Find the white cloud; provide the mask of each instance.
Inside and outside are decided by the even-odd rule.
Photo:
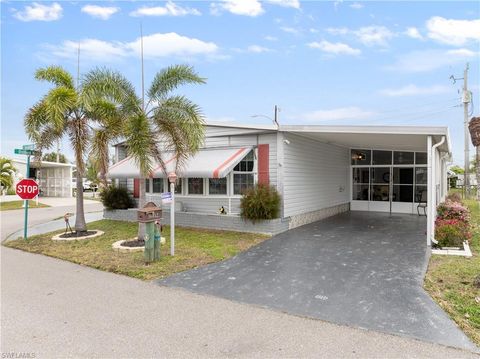
[[[398,88],[394,89],[390,88],[384,89],[380,91],[380,94],[385,96],[392,97],[418,96],[425,95],[432,95],[445,93],[451,91],[451,87],[446,86],[442,85],[437,85],[422,87],[412,84]]]
[[[346,35],[348,32],[349,34],[349,29],[345,27],[336,28],[332,27],[326,29],[327,32],[333,35]]]
[[[201,15],[200,11],[196,9],[187,7],[183,7],[178,5],[171,1],[169,1],[163,6],[155,6],[153,7],[143,6],[134,11],[130,13],[130,16],[138,17],[145,16],[176,16],[197,15]]]
[[[82,7],[81,11],[90,15],[93,17],[99,18],[103,20],[108,20],[113,14],[117,13],[120,9],[117,7],[108,7],[93,5],[86,5]]]
[[[276,37],[267,35],[268,36],[264,36],[264,39],[268,41],[276,41],[279,39],[277,38]]]
[[[300,9],[300,1],[298,0],[267,0],[265,1],[271,4],[278,5],[284,7],[288,7],[296,9]]]
[[[287,27],[283,26],[279,28],[281,29],[279,30],[281,30],[287,33],[295,34],[299,34],[300,32],[300,30],[292,27]]]
[[[420,33],[418,29],[415,27],[409,27],[405,30],[404,34],[409,37],[411,38],[418,39],[423,39],[423,37]]]
[[[271,49],[257,45],[250,45],[252,46],[248,46],[247,50],[248,52],[257,53],[261,53],[273,51]]]
[[[354,9],[361,9],[365,6],[364,5],[360,3],[355,2],[349,5],[349,6]]]
[[[264,10],[260,1],[256,0],[224,0],[217,3],[211,3],[210,5],[211,13],[214,15],[219,15],[223,11],[227,11],[233,14],[238,15],[249,16],[253,17],[263,14]]]
[[[124,58],[140,55],[140,38],[138,38],[131,42],[119,42],[117,41],[109,42],[96,39],[86,39],[76,42],[68,40],[59,45],[44,45],[44,49],[48,51],[52,56],[63,58],[75,59],[77,55],[77,50],[80,42],[81,54],[82,58],[98,61],[111,62]],[[194,38],[185,37],[176,33],[156,33],[144,37],[144,56],[151,59],[165,57],[207,56],[217,58],[222,58],[218,53],[218,47],[215,43],[207,42]]]
[[[303,114],[303,118],[307,121],[312,122],[331,121],[352,120],[363,120],[368,119],[375,115],[375,113],[371,111],[364,110],[358,107],[344,107],[340,108],[325,110],[319,110]]]
[[[50,5],[46,5],[35,2],[31,6],[27,5],[23,11],[19,11],[15,10],[13,16],[19,20],[26,22],[33,21],[54,21],[59,19],[62,17],[63,9],[59,3],[55,2]]]
[[[360,42],[367,46],[387,46],[389,40],[395,35],[389,29],[383,26],[368,26],[366,27],[362,27],[357,30],[353,32]]]
[[[465,20],[445,19],[445,18],[436,16],[429,19],[426,24],[428,31],[428,37],[441,43],[457,46],[461,46],[472,40],[480,41],[480,19],[472,20]]]
[[[308,44],[309,47],[319,49],[324,52],[337,55],[341,54],[348,55],[358,55],[362,52],[358,49],[353,48],[346,44],[338,42],[337,43],[333,43],[326,41],[319,42],[312,42]]]
[[[415,51],[399,56],[394,64],[387,66],[385,69],[402,72],[426,72],[435,70],[447,66],[458,64],[479,56],[479,54],[468,49],[462,48],[463,49],[445,50],[425,50]]]

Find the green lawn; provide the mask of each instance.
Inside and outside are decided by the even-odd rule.
[[[61,233],[62,231],[31,237],[27,241],[20,239],[4,243],[5,246],[54,257],[99,269],[126,275],[145,280],[168,276],[174,273],[226,259],[259,243],[270,237],[257,234],[182,228],[177,227],[175,233],[175,257],[169,256],[169,228],[165,226],[161,236],[166,237],[167,243],[161,248],[162,256],[160,261],[145,265],[143,258],[143,252],[121,253],[114,251],[111,247],[112,243],[122,239],[131,239],[136,236],[138,224],[134,223],[106,220],[102,220],[88,224],[88,229],[98,229],[104,231],[104,235],[90,239],[64,242],[51,240],[53,233]]]
[[[22,207],[24,202],[23,200],[19,200],[17,201],[1,202],[0,205],[0,211],[13,210],[21,209],[24,207]],[[37,206],[35,201],[29,200],[29,208],[40,208],[51,207],[47,205],[39,202]]]
[[[465,201],[472,213],[473,231],[474,235],[470,244],[473,255],[474,256],[470,258],[451,256],[432,255],[429,265],[424,284],[425,288],[434,299],[451,317],[477,345],[480,345],[480,289],[473,287],[473,279],[480,274],[480,204],[474,200]]]

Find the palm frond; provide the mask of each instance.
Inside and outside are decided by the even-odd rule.
[[[159,101],[168,96],[170,92],[183,85],[188,84],[205,84],[207,80],[199,76],[191,66],[185,65],[173,65],[162,70],[156,74],[147,93],[150,101]]]
[[[147,177],[149,176],[152,170],[153,163],[152,158],[152,153],[155,142],[148,119],[145,114],[140,112],[134,116],[130,117],[125,127],[125,136],[129,155],[133,158],[136,164],[139,168],[142,176]]]
[[[118,72],[109,70],[104,68],[97,68],[90,71],[82,78],[81,95],[82,100],[89,109],[95,108],[95,105],[99,99],[109,101],[117,105],[123,113],[129,113],[136,111],[140,108],[140,101],[137,97],[133,85],[122,75]]]
[[[70,73],[69,73],[60,66],[51,66],[47,67],[38,69],[35,73],[35,78],[40,81],[47,81],[57,86],[60,86],[72,89],[74,89],[75,85],[74,80]]]
[[[77,95],[75,90],[70,88],[62,87],[58,87],[49,91],[43,100],[44,106],[45,111],[50,123],[55,127],[59,129],[64,126],[64,122],[72,112],[76,109],[77,105]]]
[[[90,130],[88,124],[88,119],[83,116],[79,117],[76,117],[68,122],[68,126],[67,130],[70,141],[74,151],[75,159],[77,170],[79,174],[83,175],[85,168],[85,164],[84,155],[88,152],[89,148],[89,143],[91,135]]]

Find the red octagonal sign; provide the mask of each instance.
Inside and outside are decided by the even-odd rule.
[[[31,199],[35,198],[38,194],[39,193],[39,189],[38,185],[34,180],[30,179],[24,179],[17,183],[16,188],[16,194],[21,198],[25,200]]]

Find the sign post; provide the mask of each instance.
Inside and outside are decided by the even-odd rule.
[[[177,175],[173,172],[172,172],[168,174],[168,177],[170,184],[171,200],[170,205],[171,203],[170,216],[170,255],[174,257],[175,247],[175,226],[174,228],[175,222],[174,218],[175,216],[175,194],[174,196],[175,188],[175,184],[177,177]]]
[[[20,198],[24,199],[24,239],[27,240],[28,214],[28,208],[29,204],[28,200],[34,198],[38,195],[39,191],[38,184],[33,180],[29,179],[30,175],[30,157],[36,154],[36,151],[34,149],[34,145],[25,145],[20,149],[15,149],[13,153],[18,154],[27,155],[26,178],[17,183],[16,188],[16,194],[20,196]]]

